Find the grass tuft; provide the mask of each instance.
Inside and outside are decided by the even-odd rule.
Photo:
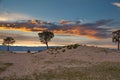
[[[0,73],[4,72],[7,68],[13,65],[13,63],[2,63],[0,67]]]

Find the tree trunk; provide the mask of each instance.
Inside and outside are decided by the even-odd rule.
[[[47,50],[49,47],[48,46],[48,42],[46,41]]]
[[[7,51],[9,51],[9,43],[7,46]]]
[[[118,51],[119,49],[119,45],[120,41],[118,41]]]

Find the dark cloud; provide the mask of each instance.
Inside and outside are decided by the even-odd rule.
[[[90,23],[80,24],[76,24],[62,25],[58,25],[61,26],[57,28],[59,29],[55,30],[56,34],[57,32],[60,33],[68,33],[72,34],[79,35],[87,36],[93,38],[106,38],[110,37],[110,33],[108,28],[102,28],[99,26],[104,26],[109,24],[114,20],[108,19],[110,20],[101,20],[94,22],[96,23]]]
[[[10,29],[15,30],[31,31],[39,31],[46,30],[50,30],[57,34],[70,34],[77,35],[86,36],[92,38],[98,39],[105,38],[109,38],[111,34],[110,29],[110,28],[101,27],[101,26],[105,26],[109,25],[114,21],[111,19],[107,19],[109,20],[101,20],[91,23],[86,23],[82,24],[81,22],[77,23],[76,21],[65,21],[65,20],[60,23],[61,24],[57,23],[46,22],[35,20],[30,20],[26,22],[8,23],[4,23],[4,26],[3,23],[0,23],[1,25],[0,30],[7,30],[5,29],[12,30]]]

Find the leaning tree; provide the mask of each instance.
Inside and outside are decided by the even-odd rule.
[[[48,48],[48,42],[54,37],[54,33],[50,31],[46,30],[44,32],[43,30],[40,34],[39,32],[38,34],[40,41],[41,42],[45,44],[46,44],[48,50],[49,46]]]
[[[118,31],[115,31],[111,34],[113,34],[112,40],[113,42],[118,44],[118,51],[120,48],[120,30],[116,30]]]
[[[14,38],[10,37],[5,37],[7,38],[3,39],[3,43],[2,44],[7,46],[7,51],[11,50],[10,49],[9,46],[15,43],[15,42]]]

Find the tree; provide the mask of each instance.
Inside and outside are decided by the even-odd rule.
[[[120,42],[120,30],[116,30],[118,31],[115,31],[111,34],[113,34],[112,40],[113,42],[118,44],[118,51],[120,47],[119,48]]]
[[[14,38],[10,37],[5,37],[7,38],[3,39],[3,43],[2,44],[7,46],[7,51],[11,50],[9,48],[10,44],[11,45],[15,43],[15,42]]]
[[[38,34],[40,41],[41,42],[45,44],[46,44],[48,50],[49,46],[48,48],[48,42],[54,37],[54,33],[46,30],[44,32],[43,30],[40,34],[39,32]]]

